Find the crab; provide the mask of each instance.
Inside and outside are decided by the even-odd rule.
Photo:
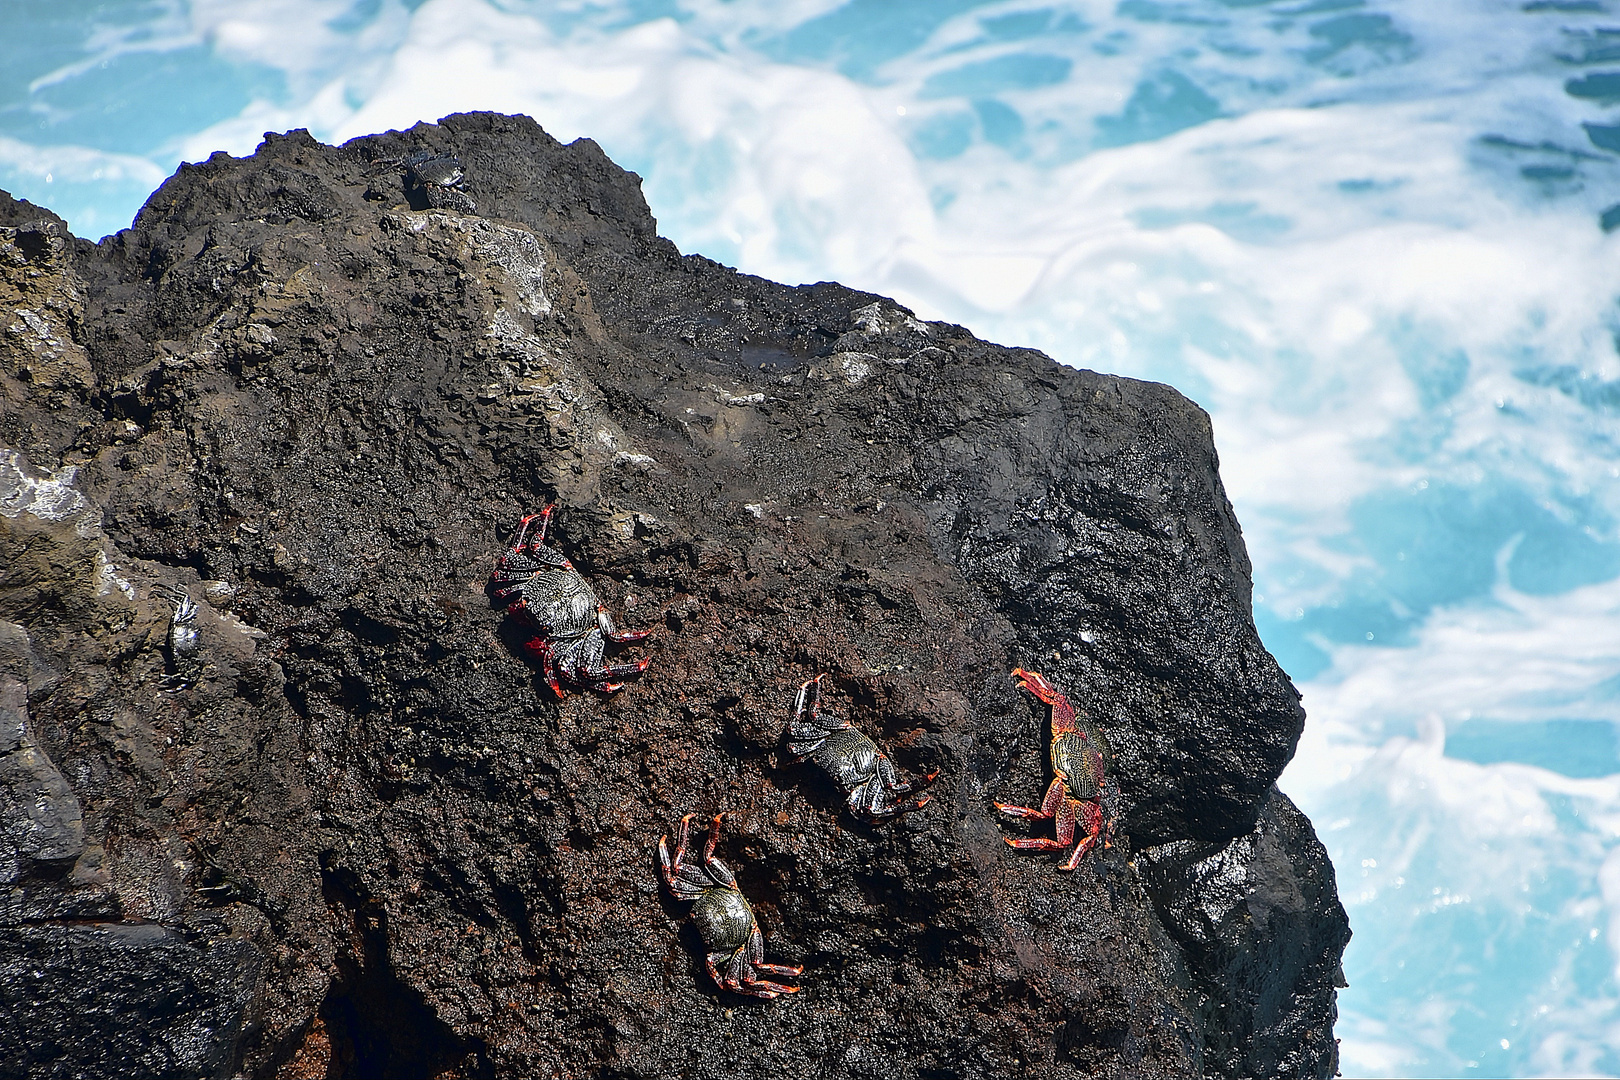
[[[717,986],[736,993],[768,999],[797,991],[801,988],[759,978],[759,972],[798,977],[803,967],[765,964],[763,937],[750,905],[743,896],[730,869],[714,855],[724,813],[714,815],[701,861],[687,858],[689,823],[697,815],[688,813],[681,819],[676,846],[672,855],[666,833],[657,845],[663,880],[674,898],[694,902],[689,915],[704,944],[706,967]]]
[[[476,203],[461,188],[465,174],[459,158],[452,154],[425,150],[421,150],[399,157],[377,159],[374,168],[398,168],[403,171],[407,193],[412,196],[413,207],[417,209],[430,208],[466,213],[476,212]]]
[[[169,603],[172,609],[169,629],[166,639],[170,670],[164,681],[164,688],[172,691],[184,689],[192,680],[200,663],[198,657],[200,645],[196,620],[199,610],[185,585],[160,584],[152,588],[152,595]]]
[[[1051,735],[1050,756],[1054,777],[1038,810],[996,802],[997,809],[1010,816],[1039,819],[1055,819],[1055,838],[1004,839],[1012,848],[1030,850],[1061,850],[1073,843],[1078,821],[1085,833],[1060,869],[1075,870],[1083,856],[1101,840],[1104,847],[1110,846],[1102,807],[1105,779],[1105,764],[1110,752],[1102,732],[1088,720],[1077,716],[1068,699],[1040,674],[1016,668],[1011,673],[1021,687],[1051,706]]]
[[[645,659],[628,664],[605,665],[603,661],[606,642],[629,643],[648,637],[650,630],[620,631],[588,583],[565,556],[544,544],[555,503],[522,519],[507,549],[497,560],[487,587],[493,599],[506,605],[507,614],[534,630],[522,647],[539,662],[550,687],[559,699],[565,698],[562,681],[606,693],[622,689],[624,678],[642,673],[650,662]],[[536,519],[540,524],[531,537],[527,535]]]
[[[460,184],[464,175],[459,158],[452,154],[421,150],[401,158],[398,163],[405,171],[408,182],[445,187],[454,187]]]
[[[921,809],[931,798],[926,795],[902,803],[897,798],[912,791],[912,785],[902,782],[893,763],[875,743],[846,720],[822,719],[819,710],[819,692],[824,673],[802,684],[797,695],[794,712],[788,728],[788,750],[801,761],[811,759],[831,776],[848,795],[847,803],[851,812],[876,821]],[[937,771],[926,775],[919,786],[930,784],[937,775]]]
[[[168,602],[172,609],[167,645],[176,659],[189,659],[199,651],[198,632],[195,622],[199,611],[186,586],[161,584],[152,588],[152,595]]]

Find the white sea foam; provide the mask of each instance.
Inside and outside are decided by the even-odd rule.
[[[1042,347],[1062,361],[1173,383],[1212,412],[1225,481],[1252,551],[1261,632],[1303,686],[1311,722],[1284,785],[1312,815],[1333,855],[1355,928],[1339,1030],[1348,1074],[1620,1073],[1620,781],[1593,762],[1516,751],[1512,733],[1620,723],[1620,307],[1620,260],[1598,214],[1620,200],[1620,170],[1601,87],[1579,82],[1602,65],[1604,15],[1534,9],[1516,0],[1233,5],[1215,0],[1008,0],[959,10],[928,2],[843,7],[838,0],[686,0],[649,19],[632,3],[429,0],[424,5],[198,0],[162,8],[145,27],[93,26],[83,48],[30,76],[41,101],[121,58],[195,48],[281,79],[188,131],[155,135],[146,156],[46,146],[0,126],[0,178],[83,227],[129,214],[160,171],[219,149],[249,153],[264,130],[303,126],[336,140],[473,108],[528,112],[561,140],[589,136],[641,176],[662,230],[681,246],[782,281],[844,280],[1007,343]]]

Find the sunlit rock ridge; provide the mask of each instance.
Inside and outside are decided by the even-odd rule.
[[[744,275],[660,239],[638,184],[588,140],[562,146],[526,117],[471,114],[327,147],[299,131],[182,169],[154,194],[130,229],[91,245],[42,207],[0,201],[0,690],[1,1060],[8,1076],[596,1076],[695,1077],[1332,1076],[1336,984],[1349,931],[1327,857],[1304,816],[1274,787],[1304,724],[1297,693],[1255,635],[1243,538],[1221,485],[1207,416],[1170,387],[1065,368],[830,282],[793,288]],[[650,628],[647,672],[616,693],[553,697],[484,584],[517,519],[555,501],[553,539],[626,626]],[[803,966],[802,993],[765,1003],[717,992],[704,971],[696,934],[659,884],[654,846],[686,814],[727,813],[723,856],[758,915],[773,962]],[[1029,805],[1047,785],[1047,717],[1006,673],[1041,670],[1104,730],[1113,747],[1113,844],[1066,874],[1053,854],[1012,851],[996,801]],[[825,671],[822,700],[880,743],[909,776],[939,770],[927,807],[876,827],[853,819],[827,776],[787,755],[783,735],[798,684]],[[196,601],[197,662],[169,644],[176,586]],[[458,160],[460,185],[437,192],[409,163],[422,153]]]

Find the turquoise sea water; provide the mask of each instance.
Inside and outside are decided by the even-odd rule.
[[[1255,561],[1255,616],[1267,643],[1304,691],[1311,722],[1283,785],[1311,815],[1333,856],[1354,928],[1339,1027],[1346,1075],[1620,1075],[1620,373],[1620,0],[1016,0],[623,0],[619,2],[223,0],[15,0],[0,8],[0,187],[55,208],[88,237],[119,229],[178,161],[251,151],[263,131],[303,126],[332,141],[476,107],[531,113],[558,138],[589,136],[638,173],[663,231],[680,246],[782,281],[838,279],[1069,363],[1175,384],[1212,413],[1225,478]]]

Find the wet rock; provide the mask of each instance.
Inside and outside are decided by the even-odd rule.
[[[1169,388],[1069,369],[829,282],[790,289],[678,252],[658,235],[637,183],[588,141],[561,146],[526,118],[476,114],[325,147],[301,132],[269,137],[253,157],[182,166],[125,232],[94,246],[55,231],[45,251],[76,376],[0,381],[0,617],[26,629],[31,736],[81,806],[82,852],[0,906],[22,957],[51,956],[1,1029],[0,1058],[28,1062],[23,1075],[116,1075],[94,1031],[174,1049],[152,1075],[771,1076],[997,1077],[1331,1075],[1335,967],[1348,930],[1310,825],[1272,792],[1304,720],[1295,692],[1254,633],[1242,536],[1221,488],[1207,416]],[[610,655],[652,662],[620,693],[552,696],[484,582],[517,519],[555,501],[551,542],[584,573],[620,625],[655,634]],[[1051,855],[1010,851],[994,800],[1028,804],[1047,784],[1045,716],[1005,675],[1014,665],[1043,671],[1103,727],[1116,750],[1116,843],[1066,875]],[[658,887],[653,846],[685,813],[729,813],[722,847],[778,961],[805,967],[802,993],[764,1004],[719,993],[708,979],[683,910]],[[926,808],[876,827],[849,818],[836,783],[786,752],[782,737],[798,685],[822,671],[841,714],[885,748],[905,776],[941,770]],[[1201,923],[1214,860],[1243,868],[1247,921]],[[197,602],[195,670],[179,681],[166,668],[173,592]],[[146,982],[84,977],[117,948]],[[0,225],[22,231],[45,212],[0,200]],[[178,1004],[135,1023],[139,994]],[[7,288],[28,268],[0,259]]]
[[[263,960],[248,941],[220,938],[196,944],[163,927],[145,924],[105,923],[72,926],[48,925],[5,929],[0,952],[0,1041],[5,1047],[0,1076],[156,1076],[201,1080],[230,1077],[234,1071],[236,1046],[249,1022]]]
[[[67,870],[84,850],[84,831],[81,808],[69,785],[39,746],[29,729],[26,699],[27,684],[8,674],[0,674],[0,887],[29,874]]]
[[[1227,1076],[1286,1076],[1307,1074],[1317,1061],[1334,1060],[1333,1012],[1311,1014],[1298,1008],[1300,998],[1332,999],[1335,986],[1345,985],[1338,960],[1350,937],[1331,867],[1307,820],[1284,794],[1274,789],[1261,808],[1254,832],[1219,846],[1183,840],[1144,851],[1138,860],[1165,927],[1186,952],[1204,1000],[1206,1067]]]

